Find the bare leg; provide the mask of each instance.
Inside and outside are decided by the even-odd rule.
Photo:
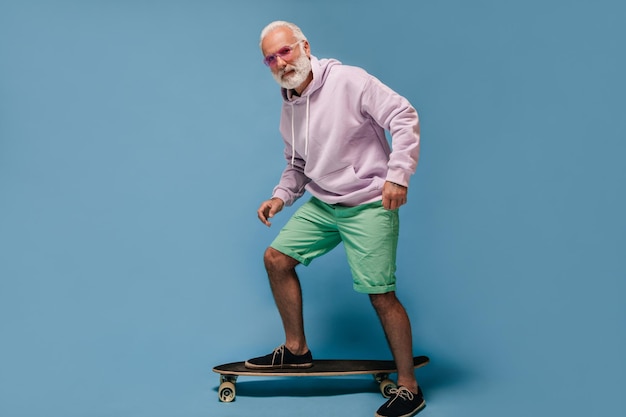
[[[301,286],[295,268],[299,262],[292,258],[270,247],[266,251],[264,257],[264,262],[268,275],[272,292],[279,312],[282,320],[286,339],[285,345],[289,351],[296,355],[301,355],[309,351],[304,332]]]
[[[404,386],[413,392],[417,394],[417,383],[414,373],[412,345],[412,333],[409,318],[404,308],[393,292],[383,294],[371,294],[370,299],[378,315],[382,325],[393,356],[398,369],[398,385]]]

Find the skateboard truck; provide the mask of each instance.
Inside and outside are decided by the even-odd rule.
[[[234,375],[220,375],[220,385],[218,391],[218,397],[221,402],[230,402],[234,401],[236,394],[236,390],[235,386],[238,376]]]

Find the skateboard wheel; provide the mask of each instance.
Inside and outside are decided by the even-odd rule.
[[[218,395],[221,402],[230,402],[234,401],[236,393],[235,389],[235,385],[231,382],[224,382],[220,384],[219,389]]]
[[[392,395],[391,390],[397,388],[396,384],[392,381],[388,379],[381,381],[380,384],[380,390],[382,394],[385,398],[390,398]]]

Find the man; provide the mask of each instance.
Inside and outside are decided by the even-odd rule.
[[[297,25],[277,20],[262,30],[260,44],[265,63],[280,86],[283,100],[280,128],[285,144],[286,167],[270,199],[261,204],[257,213],[261,222],[270,227],[270,219],[287,206],[292,204],[308,190],[313,197],[298,209],[265,252],[264,260],[274,298],[282,320],[286,338],[285,343],[268,355],[248,360],[246,366],[254,369],[311,367],[313,362],[304,332],[301,288],[295,268],[298,264],[306,265],[343,242],[352,273],[354,289],[369,296],[381,322],[398,369],[398,390],[375,414],[380,417],[412,416],[426,406],[414,375],[411,327],[407,313],[395,295],[396,250],[398,237],[398,208],[406,203],[409,178],[415,171],[419,153],[419,117],[409,102],[360,68],[346,66],[333,59],[318,59],[311,54],[309,42]],[[385,129],[392,134],[392,147],[386,142]]]

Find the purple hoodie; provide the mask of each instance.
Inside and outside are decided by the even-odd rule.
[[[419,154],[419,124],[417,112],[408,101],[362,69],[345,65],[334,59],[321,59],[311,56],[313,79],[300,96],[291,96],[282,88],[283,103],[279,130],[285,142],[285,154],[288,164],[283,172],[279,184],[274,188],[273,196],[282,199],[287,206],[291,205],[308,190],[312,195],[327,203],[354,206],[382,199],[382,188],[385,181],[390,181],[401,185],[408,186],[410,176],[415,172]],[[392,151],[385,136],[385,129],[390,132],[392,139]]]

